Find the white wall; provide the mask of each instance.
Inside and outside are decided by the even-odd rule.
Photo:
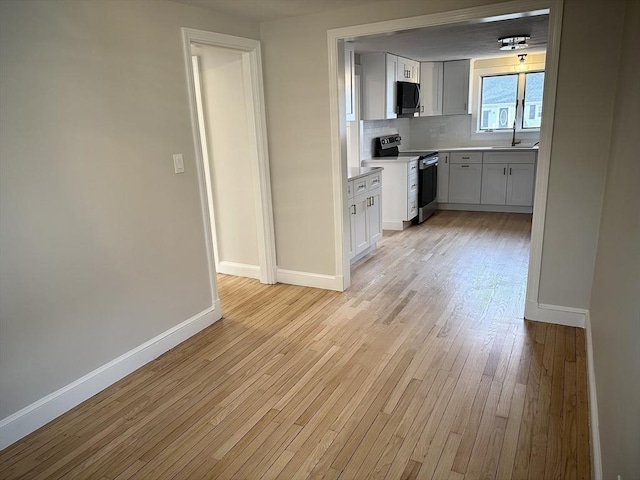
[[[256,215],[252,178],[249,127],[247,116],[245,97],[245,86],[241,53],[233,50],[210,46],[192,46],[192,53],[200,58],[201,81],[212,187],[218,258],[219,262],[229,262],[258,267],[259,263]]]
[[[640,139],[638,135],[640,124],[640,70],[637,58],[637,46],[640,42],[640,3],[630,0],[627,5],[626,24],[618,79],[608,171],[596,258],[590,310],[599,423],[604,479],[616,479],[618,474],[624,479],[640,478],[640,238]]]
[[[620,52],[620,43],[625,0],[614,0],[603,2],[596,0],[565,0],[554,130],[551,158],[539,296],[539,303],[588,309],[609,149],[617,71]],[[608,32],[606,42],[594,35],[595,31]]]
[[[0,1],[0,217],[3,225],[0,231],[0,418],[4,418],[213,305],[211,299],[180,27],[185,26],[254,38],[258,37],[257,25],[228,16],[165,1],[5,1]],[[184,153],[186,173],[173,174],[172,153]]]
[[[285,19],[261,24],[261,39],[264,49],[266,92],[275,213],[278,263],[285,268],[332,275],[335,271],[332,184],[331,168],[327,29],[494,3],[490,0],[440,0],[430,2],[397,1],[391,10],[386,2],[361,7],[353,6],[326,13]],[[555,123],[552,150],[546,228],[544,238],[539,301],[543,303],[578,308],[588,308],[599,218],[603,191],[615,85],[610,74],[616,71],[618,60],[617,48],[622,21],[623,1],[565,0]],[[593,32],[608,31],[607,42]],[[412,144],[419,138],[411,131]]]

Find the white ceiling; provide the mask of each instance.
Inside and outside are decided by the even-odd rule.
[[[379,52],[385,51],[420,61],[435,61],[492,57],[522,53],[542,52],[546,50],[548,23],[548,15],[539,15],[491,22],[456,24],[399,32],[390,34],[358,38],[353,41],[356,53]],[[528,49],[508,52],[499,51],[498,38],[522,34],[531,35]]]
[[[282,18],[313,14],[350,6],[375,3],[380,0],[172,0],[176,2],[209,9],[246,18],[258,22],[268,21]]]

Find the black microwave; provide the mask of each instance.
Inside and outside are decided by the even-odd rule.
[[[413,117],[417,113],[419,113],[420,105],[420,88],[419,84],[409,82],[397,81],[397,99],[396,112],[399,118],[405,116]]]

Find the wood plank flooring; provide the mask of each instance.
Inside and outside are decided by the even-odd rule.
[[[530,215],[441,211],[426,223],[400,232],[386,232],[377,251],[353,268],[352,287],[344,293],[284,285],[264,286],[253,280],[219,276],[224,319],[0,453],[0,478],[57,479],[437,479],[591,479],[590,466],[584,334],[580,329],[522,321],[529,247]]]

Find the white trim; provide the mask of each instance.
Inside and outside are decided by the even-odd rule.
[[[413,223],[410,221],[386,221],[388,222],[383,221],[381,225],[383,230],[401,231],[408,227]]]
[[[589,312],[586,313],[586,346],[589,408],[590,414],[589,418],[591,438],[591,453],[593,480],[602,480],[603,476],[599,428],[595,373],[593,354],[592,332]]]
[[[5,448],[86,400],[169,350],[215,322],[221,318],[221,309],[218,301],[215,305],[177,325],[67,385],[0,421],[0,450]]]
[[[192,125],[199,175],[204,177],[202,143],[201,145],[194,87],[194,72],[190,59],[191,55],[190,46],[195,43],[232,49],[241,52],[245,85],[245,99],[248,123],[255,128],[249,128],[251,157],[252,183],[254,191],[258,241],[258,251],[260,267],[260,279],[262,283],[271,284],[276,283],[276,257],[269,161],[267,143],[266,119],[260,42],[256,40],[182,27],[183,42]],[[206,227],[207,247],[213,257],[213,242],[211,238],[211,226],[206,181],[201,177],[200,182],[203,209],[206,210]],[[214,260],[210,257],[210,266],[215,290],[215,271]]]
[[[517,213],[532,214],[532,207],[522,206],[500,205],[465,204],[455,204],[447,203],[445,204],[438,204],[438,209],[441,210],[474,211],[485,212],[496,212]]]
[[[529,320],[581,328],[585,328],[586,322],[586,317],[588,314],[588,310],[562,306],[543,304],[538,304],[537,302],[527,301],[525,305],[525,318]]]
[[[562,18],[563,0],[513,0],[489,5],[369,24],[332,29],[328,31],[328,47],[329,81],[331,128],[331,148],[333,171],[334,213],[334,226],[336,234],[336,273],[344,278],[344,288],[348,287],[350,282],[347,249],[344,239],[344,217],[346,212],[342,205],[346,190],[346,156],[342,151],[341,147],[344,142],[345,119],[340,106],[344,104],[340,88],[343,75],[340,76],[339,53],[342,40],[360,36],[378,34],[462,22],[473,22],[483,18],[504,19],[513,18],[520,12],[537,12],[550,9],[549,31],[545,69],[545,84],[544,88],[545,112],[540,132],[540,145],[536,180],[532,234],[527,290],[527,299],[537,303],[538,299],[541,261],[549,175],[549,168],[554,119]]]
[[[251,278],[261,280],[261,274],[260,267],[256,265],[252,265],[233,262],[223,261],[218,263],[218,272],[222,274],[232,275],[237,276]]]
[[[278,269],[277,274],[278,282],[288,284],[310,287],[332,290],[342,291],[343,280],[340,276],[335,276],[296,271],[282,269]]]
[[[546,212],[552,142],[560,51],[560,44],[563,10],[563,0],[555,0],[552,4],[549,20],[547,49],[545,62],[544,99],[544,112],[541,125],[540,134],[539,150],[537,160],[530,250],[526,297],[528,303],[539,303],[539,292]]]

